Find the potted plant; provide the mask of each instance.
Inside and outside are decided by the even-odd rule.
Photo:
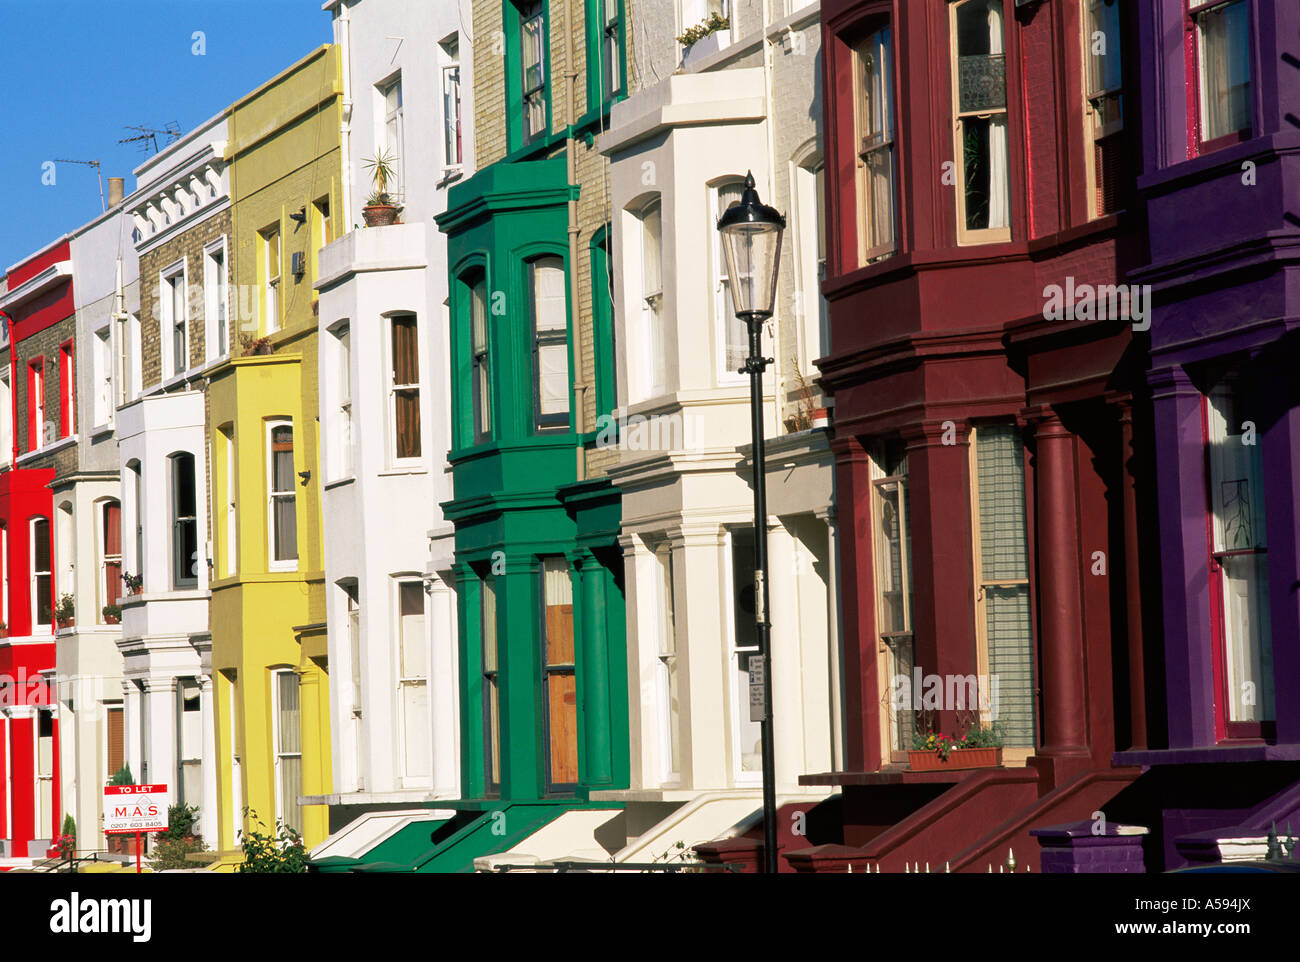
[[[135,575],[128,573],[123,573],[122,579],[129,595],[139,595],[142,591],[143,575]]]
[[[363,166],[370,170],[374,190],[367,199],[362,210],[363,218],[367,226],[387,226],[395,223],[399,212],[399,208],[388,193],[388,188],[396,178],[395,165],[397,156],[381,147],[372,159],[363,159]]]
[[[976,721],[959,739],[933,730],[917,731],[913,734],[913,747],[909,753],[909,768],[913,771],[930,771],[953,770],[1000,766],[1002,758],[1002,736],[999,727],[983,728]]]
[[[66,814],[60,834],[56,836],[46,854],[48,858],[55,858],[70,861],[75,856],[76,846],[76,832],[75,821],[70,814]]]
[[[75,601],[73,595],[66,593],[61,595],[55,610],[56,626],[61,629],[73,626],[75,618]]]
[[[115,604],[110,604],[103,607],[102,612],[105,623],[111,625],[115,625],[120,623],[121,615],[121,609],[119,605]]]
[[[270,336],[265,336],[254,338],[247,334],[241,334],[242,356],[262,356],[272,354],[274,350]]]

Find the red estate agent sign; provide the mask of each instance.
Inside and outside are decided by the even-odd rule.
[[[169,801],[167,785],[140,785],[108,786],[104,787],[104,830],[106,834],[134,834],[136,838],[137,872],[141,872],[140,857],[140,833],[166,830],[168,826],[168,813]]]

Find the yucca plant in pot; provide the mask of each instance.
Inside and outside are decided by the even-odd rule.
[[[384,148],[378,148],[373,159],[363,159],[363,165],[371,174],[373,190],[363,206],[362,214],[367,226],[387,226],[396,222],[400,208],[394,202],[388,191],[396,178],[396,155]]]

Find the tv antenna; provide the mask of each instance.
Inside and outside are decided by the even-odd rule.
[[[126,129],[138,131],[136,135],[119,140],[118,144],[139,143],[142,151],[146,153],[150,153],[150,145],[153,153],[158,152],[159,148],[157,139],[159,135],[168,137],[164,146],[169,145],[180,139],[181,133],[178,123],[173,121],[165,123],[164,128],[153,128],[140,125],[126,125]]]
[[[101,168],[101,162],[98,160],[91,160],[87,161],[55,158],[55,163],[66,163],[94,167],[98,178],[102,212],[106,211],[106,206],[104,197]]]

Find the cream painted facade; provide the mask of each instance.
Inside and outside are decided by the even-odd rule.
[[[666,78],[616,105],[598,147],[610,158],[619,413],[618,460],[608,473],[623,493],[621,541],[625,556],[632,764],[630,792],[597,793],[599,798],[686,800],[700,793],[760,786],[759,723],[749,721],[747,661],[754,647],[749,395],[746,377],[735,372],[748,350],[728,301],[715,224],[730,191],[751,170],[762,199],[788,215],[776,314],[765,330],[764,354],[777,360],[764,375],[775,748],[778,792],[799,795],[798,776],[835,767],[841,741],[833,466],[825,429],[807,427],[819,402],[814,360],[827,352],[818,291],[819,40],[818,3],[764,22],[761,5],[743,4],[724,33],[683,52],[672,37],[693,22],[673,2],[637,5],[640,70]]]
[[[325,575],[334,792],[311,801],[331,805],[331,825],[377,806],[460,796],[458,672],[452,530],[438,505],[452,497],[450,469],[448,282],[445,239],[432,220],[446,208],[447,189],[474,170],[470,44],[453,4],[417,5],[388,0],[329,2],[343,75],[344,212],[334,241],[321,251],[317,281],[321,346],[319,361]],[[398,182],[392,190],[403,207],[400,224],[364,228],[361,209],[373,185],[365,165],[381,147],[397,155]],[[398,405],[419,410],[413,430]]]
[[[168,784],[172,800],[199,808],[199,831],[210,847],[216,843],[218,824],[213,688],[210,661],[209,607],[212,557],[203,367],[228,354],[240,302],[235,288],[227,288],[230,270],[229,215],[229,174],[224,158],[228,121],[223,111],[139,167],[133,205],[136,251],[147,270],[143,280],[144,307],[117,326],[115,419],[120,448],[122,504],[122,569],[143,577],[142,592],[122,598],[122,633],[118,645],[125,662],[126,756],[136,781]],[[169,281],[184,278],[186,317],[173,318],[174,304],[164,305]],[[191,559],[176,558],[178,524],[193,524],[195,549]],[[193,516],[177,502],[181,475],[192,480]],[[178,364],[173,341],[178,320],[185,330],[184,360]],[[218,314],[225,310],[224,342],[218,338]]]

